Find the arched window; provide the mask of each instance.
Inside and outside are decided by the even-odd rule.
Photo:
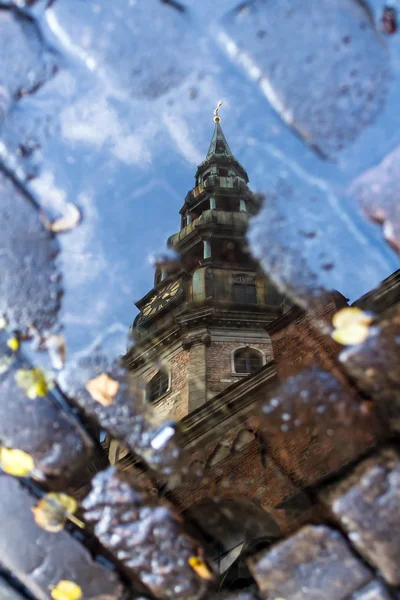
[[[150,402],[154,402],[168,391],[169,385],[169,375],[164,370],[160,370],[151,378],[148,384],[148,398]]]
[[[253,373],[259,369],[263,366],[263,358],[261,353],[257,350],[250,348],[241,348],[235,351],[234,356],[234,372],[240,374],[249,374]]]

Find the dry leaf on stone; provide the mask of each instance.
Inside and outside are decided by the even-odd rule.
[[[66,521],[76,510],[78,505],[75,499],[63,493],[49,493],[44,496],[32,510],[35,521],[39,527],[50,532],[58,532],[63,529]]]
[[[42,212],[42,219],[43,223],[46,228],[54,233],[60,233],[69,231],[74,228],[78,225],[81,219],[81,214],[77,206],[69,202],[66,206],[66,211],[64,215],[58,219],[54,221],[49,221],[46,216]]]
[[[359,344],[365,341],[369,334],[369,324],[373,321],[373,317],[360,309],[355,307],[346,307],[335,314],[332,320],[334,330],[331,335],[335,341],[343,345],[354,345]]]
[[[2,447],[0,450],[0,466],[3,471],[11,475],[19,477],[25,477],[35,468],[34,461],[31,455],[19,449],[9,449]]]
[[[98,402],[104,406],[110,406],[113,402],[119,388],[119,383],[111,378],[105,373],[103,373],[98,376],[88,381],[85,386],[87,390],[94,400]]]
[[[335,328],[341,328],[351,324],[358,323],[368,325],[373,321],[373,317],[360,309],[355,307],[346,307],[337,312],[333,317],[332,323]]]
[[[57,584],[51,591],[51,597],[55,600],[79,600],[83,598],[83,594],[82,590],[79,585],[72,581],[66,580],[60,580]]]
[[[64,337],[60,334],[56,334],[48,336],[44,340],[44,346],[48,351],[51,362],[54,369],[60,370],[64,367],[66,358],[66,345]]]

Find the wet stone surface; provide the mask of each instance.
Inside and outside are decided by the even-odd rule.
[[[73,0],[67,3],[55,2],[46,12],[48,24],[59,37],[61,42],[67,40],[68,49],[73,45],[76,51],[76,56],[92,71],[96,71],[110,92],[117,95],[118,91],[134,97],[153,99],[160,96],[179,85],[193,68],[201,50],[198,45],[193,45],[191,22],[182,4],[162,2],[158,0],[150,0],[146,2],[131,2],[127,0],[115,0],[111,4],[105,0],[99,0],[95,4]]]
[[[160,503],[149,497],[146,491],[139,488],[134,489],[129,481],[118,474],[113,467],[95,477],[92,483],[92,491],[83,502],[86,520],[93,524],[95,533],[103,545],[136,577],[158,598],[171,598],[185,600],[194,600],[202,597],[207,587],[207,581],[198,576],[187,561],[193,556],[202,556],[199,544],[185,533],[182,520],[170,505]]]
[[[400,253],[400,222],[399,181],[398,171],[396,167],[400,156],[400,147],[398,146],[392,152],[387,154],[380,164],[366,171],[358,177],[351,187],[350,192],[353,197],[358,201],[369,218],[383,227],[383,237]]]
[[[371,281],[381,281],[381,268],[375,261],[376,257],[371,254],[368,263],[357,266],[358,259],[349,262],[348,257],[354,253],[354,236],[344,212],[344,203],[336,197],[331,190],[315,177],[310,177],[293,163],[287,162],[281,150],[272,148],[264,155],[268,168],[263,173],[262,185],[265,192],[260,212],[250,223],[248,234],[250,249],[279,291],[306,310],[315,309],[321,310],[330,300],[330,292],[335,289],[343,293],[348,289],[349,281],[364,290],[371,288]],[[341,206],[337,211],[339,201]]]
[[[346,370],[359,387],[376,400],[376,405],[396,431],[400,431],[400,372],[399,368],[400,354],[400,307],[398,306],[386,313],[384,318],[375,326],[370,328],[368,337],[364,343],[347,348],[340,353],[340,360]]]
[[[320,598],[324,600],[344,600],[350,594],[369,582],[371,574],[351,553],[344,538],[337,532],[325,527],[318,527],[306,526],[292,537],[276,545],[272,549],[249,560],[249,565],[264,598],[284,598],[288,600],[303,600],[307,597],[312,598]]]
[[[125,370],[116,365],[110,365],[102,355],[92,352],[90,356],[82,358],[76,363],[71,363],[62,375],[61,385],[66,394],[71,397],[90,418],[95,419],[102,429],[110,433],[112,437],[123,442],[132,452],[146,462],[152,470],[165,478],[178,482],[184,474],[185,457],[174,436],[166,439],[161,448],[153,445],[160,431],[152,411],[152,407],[141,402],[135,390],[135,382],[130,379]],[[106,373],[119,384],[118,391],[110,405],[105,406],[94,400],[84,386],[86,382],[103,373]]]
[[[38,89],[54,72],[56,68],[57,57],[44,46],[39,29],[33,21],[13,11],[0,8],[0,51],[2,58],[0,69],[0,128],[4,118],[12,107],[15,100]]]
[[[32,366],[11,352],[5,342],[5,334],[0,332],[0,444],[6,447],[22,449],[34,458],[36,469],[45,477],[49,477],[53,480],[65,481],[82,468],[88,465],[93,447],[91,440],[84,430],[69,416],[56,405],[50,390],[46,395],[29,398],[25,390],[17,382],[20,370],[27,371],[31,370]]]
[[[328,505],[353,544],[369,563],[378,568],[381,574],[390,585],[400,585],[400,576],[398,566],[398,561],[400,554],[400,538],[394,533],[400,531],[400,461],[397,452],[391,449],[387,449],[360,464],[347,478],[335,485],[322,494],[323,501]]]
[[[0,240],[0,316],[5,317],[11,330],[17,329],[24,333],[31,325],[43,333],[54,325],[60,305],[61,289],[55,259],[58,252],[58,246],[53,236],[41,223],[39,213],[29,201],[5,175],[0,172],[0,228],[2,233]]]
[[[207,596],[207,600],[259,600],[259,596],[255,595],[252,591],[248,592],[245,590],[239,592],[233,593],[228,593],[220,592],[214,595],[212,594]]]
[[[385,98],[389,68],[388,56],[383,39],[375,28],[372,16],[366,4],[351,0],[343,0],[333,3],[328,0],[312,0],[307,3],[307,19],[302,4],[295,6],[288,0],[279,0],[272,3],[257,0],[243,3],[221,22],[219,40],[229,57],[244,69],[249,77],[256,81],[271,104],[286,124],[292,127],[304,141],[323,155],[331,157],[350,143],[372,122],[382,107]]]
[[[0,600],[24,600],[24,596],[19,593],[18,591],[11,587],[9,583],[0,577]]]
[[[122,595],[122,587],[119,582],[116,573],[99,563],[95,562],[83,545],[64,530],[58,533],[50,533],[38,527],[33,518],[32,508],[37,502],[17,480],[5,475],[0,475],[0,562],[20,580],[38,600],[48,600],[50,596],[50,587],[64,579],[73,581],[81,587],[85,599],[99,597],[103,594],[110,600],[119,600]]]
[[[311,484],[336,471],[348,462],[354,460],[367,449],[375,444],[380,434],[379,422],[374,411],[373,403],[362,403],[332,375],[315,366],[287,379],[282,385],[276,396],[262,404],[261,413],[264,418],[262,428],[268,450],[277,462],[301,484]]]
[[[360,590],[351,596],[350,600],[391,600],[392,596],[390,595],[388,591],[382,583],[378,581],[375,581]]]

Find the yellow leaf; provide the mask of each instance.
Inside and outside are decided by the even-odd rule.
[[[19,340],[15,337],[10,337],[7,342],[7,346],[13,351],[17,351],[19,349],[20,345]]]
[[[83,596],[82,590],[79,585],[74,582],[66,580],[60,580],[56,586],[51,590],[51,597],[55,600],[80,600]]]
[[[113,402],[119,388],[119,383],[111,378],[105,373],[103,373],[98,376],[90,380],[86,384],[86,388],[94,400],[98,402],[104,406],[110,406]]]
[[[359,344],[365,341],[369,335],[369,331],[368,326],[360,323],[354,323],[346,326],[347,327],[339,328],[334,330],[331,335],[334,340],[339,343],[343,345],[354,345]]]
[[[188,559],[189,564],[192,568],[201,578],[210,580],[214,577],[212,573],[207,565],[204,560],[197,556],[193,556]]]
[[[360,309],[355,307],[346,307],[337,312],[333,317],[332,322],[334,328],[341,329],[349,325],[356,324],[361,324],[366,325],[370,324],[373,320],[372,316],[366,313]]]
[[[63,493],[49,493],[44,496],[32,510],[35,521],[38,526],[50,532],[57,532],[63,529],[67,518],[75,512],[77,508],[77,501],[73,498]]]
[[[29,474],[35,467],[33,457],[22,450],[14,449],[0,448],[0,466],[5,473],[19,477],[23,477]]]
[[[46,374],[40,368],[36,368],[29,370],[25,370],[21,369],[17,371],[15,378],[17,385],[23,389],[29,398],[34,399],[37,397],[41,397],[46,396],[50,389],[53,387],[54,383],[46,377]]]

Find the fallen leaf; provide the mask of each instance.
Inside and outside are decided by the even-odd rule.
[[[79,600],[83,598],[83,594],[82,590],[79,585],[74,582],[67,580],[60,580],[57,584],[51,591],[51,597],[55,600]]]
[[[355,307],[346,307],[337,312],[333,317],[332,322],[334,328],[339,329],[355,323],[367,325],[373,321],[373,317],[360,309]]]
[[[50,532],[58,532],[63,529],[67,519],[76,511],[78,505],[75,499],[63,493],[47,493],[32,509],[35,521],[39,527]]]
[[[46,396],[50,389],[54,386],[54,382],[47,377],[43,370],[37,368],[28,370],[20,369],[15,375],[15,380],[18,386],[21,387],[29,398],[34,399],[37,397],[41,397]]]
[[[49,355],[53,368],[59,370],[63,368],[65,364],[66,356],[66,345],[64,337],[60,334],[55,334],[49,336],[45,338],[44,342],[44,346],[48,351]]]
[[[334,329],[330,336],[337,342],[343,345],[354,345],[359,344],[365,341],[369,334],[369,330],[368,326],[373,320],[373,316],[355,307],[346,307],[339,311],[333,316],[332,322]]]
[[[114,399],[118,391],[119,387],[119,383],[111,378],[105,373],[103,373],[98,376],[92,379],[87,382],[85,387],[94,400],[98,402],[104,406],[108,406],[112,405]]]
[[[0,449],[0,466],[3,471],[11,475],[19,477],[24,477],[30,473],[35,467],[34,461],[31,455],[19,449],[9,449],[2,447]]]
[[[81,214],[78,208],[75,204],[69,203],[66,206],[66,211],[64,215],[60,218],[54,221],[48,220],[46,216],[42,212],[42,220],[45,227],[54,233],[60,233],[69,231],[77,226],[81,219]]]
[[[7,345],[12,351],[16,351],[19,349],[20,345],[18,338],[14,337],[12,337],[7,340]]]
[[[0,329],[4,329],[7,327],[7,323],[8,324],[6,319],[4,318],[6,317],[1,316],[0,319]]]
[[[213,578],[213,574],[207,565],[204,560],[197,556],[189,557],[188,563],[192,568],[201,578],[209,580]]]
[[[365,341],[369,335],[369,331],[368,326],[360,323],[354,323],[345,327],[336,329],[332,332],[331,337],[337,342],[343,345],[354,345],[359,344]]]

